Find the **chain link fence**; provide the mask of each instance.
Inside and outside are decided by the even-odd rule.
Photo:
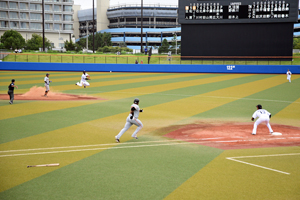
[[[143,64],[199,64],[203,65],[207,64],[220,65],[300,65],[300,56],[296,56],[290,57],[286,56],[268,57],[248,57],[237,56],[233,57],[219,56],[215,57],[201,56],[186,56],[174,55],[170,56],[166,55],[152,55],[150,59],[147,55],[82,55],[78,54],[74,55],[66,54],[31,54],[21,53],[1,52],[0,55],[1,60],[5,62],[36,62],[59,63],[81,63],[124,64],[136,64],[134,63]]]

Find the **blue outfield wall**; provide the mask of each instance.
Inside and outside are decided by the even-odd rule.
[[[285,74],[288,68],[293,74],[300,74],[300,65],[207,65],[167,64],[101,64],[79,63],[58,63],[18,62],[0,62],[0,70],[11,70],[34,71],[83,71],[81,70],[100,72],[151,72],[180,73],[239,73],[272,74]]]

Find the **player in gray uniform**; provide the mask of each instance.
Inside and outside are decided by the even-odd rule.
[[[266,123],[266,124],[268,128],[270,133],[271,133],[272,135],[273,131],[270,124],[269,123],[271,117],[271,113],[270,113],[266,110],[261,108],[263,107],[259,104],[255,107],[257,107],[257,112],[256,110],[252,116],[252,119],[250,120],[254,121],[254,119],[258,117],[259,118],[255,121],[254,126],[252,133],[252,135],[256,135],[257,126],[261,123],[263,122]]]
[[[50,89],[49,86],[50,82],[53,82],[49,80],[49,73],[47,73],[45,79],[44,77],[45,87],[46,88],[44,96],[47,97],[47,95]]]
[[[115,138],[116,142],[120,143],[120,138],[133,124],[137,126],[136,130],[135,131],[132,135],[133,138],[138,139],[137,134],[142,128],[143,126],[142,122],[138,119],[140,111],[141,112],[143,112],[143,109],[140,109],[138,105],[139,103],[139,99],[136,98],[131,106],[130,114],[129,115],[126,120],[125,126],[124,127]]]

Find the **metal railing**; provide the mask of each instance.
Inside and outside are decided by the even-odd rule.
[[[174,55],[170,56],[162,54],[164,55],[152,55],[149,64],[190,64],[213,65],[300,65],[300,56],[286,56],[268,57],[258,56],[254,57],[246,56],[230,56],[232,57],[224,56],[186,56]],[[3,62],[33,62],[68,63],[89,63],[122,64],[134,64],[136,60],[140,63],[142,60],[144,64],[148,64],[148,55],[139,55],[129,54],[125,55],[85,54],[74,54],[76,55],[68,54],[37,54],[17,53],[13,53],[1,52],[0,57]]]

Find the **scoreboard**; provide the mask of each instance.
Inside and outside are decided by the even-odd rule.
[[[181,25],[181,59],[189,59],[190,56],[195,57],[191,59],[198,59],[197,56],[214,58],[223,57],[229,61],[233,57],[239,57],[256,60],[259,59],[275,59],[280,60],[282,56],[288,60],[292,58],[293,52],[293,39],[294,23],[298,23],[298,8],[299,0],[242,0],[238,1],[234,0],[179,0],[178,17],[178,21]]]
[[[221,0],[217,1],[201,0],[179,0],[179,24],[195,24],[218,23],[265,23],[288,22],[298,22],[298,0],[243,0],[239,1]]]

